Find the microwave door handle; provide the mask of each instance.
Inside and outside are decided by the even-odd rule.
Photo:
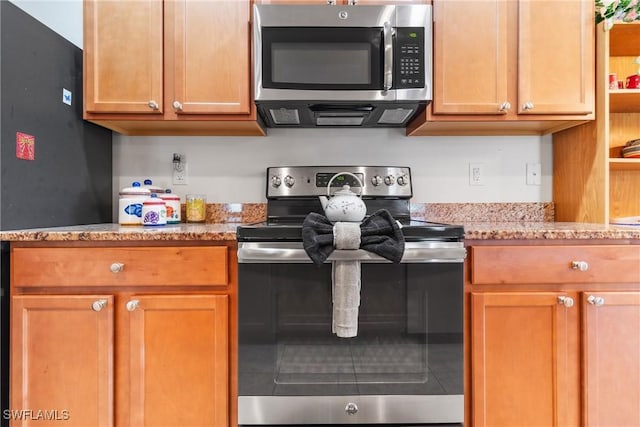
[[[390,22],[385,22],[383,26],[384,50],[384,76],[383,91],[386,92],[392,88],[393,80],[393,40],[392,38],[393,34],[392,27]]]

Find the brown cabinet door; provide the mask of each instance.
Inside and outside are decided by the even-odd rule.
[[[542,1],[520,0],[519,4],[518,25],[518,104],[517,108],[518,114],[588,114],[594,111],[595,60],[594,5],[593,0],[570,0],[550,3]]]
[[[112,0],[108,1],[94,0],[84,0],[84,100],[86,112],[107,113],[140,113],[161,114],[163,109],[163,0]]]
[[[640,292],[588,292],[583,294],[583,331],[584,351],[583,372],[585,385],[584,392],[585,411],[584,416],[584,425],[596,427],[603,426],[640,426]]]
[[[220,0],[212,2],[185,0],[166,2],[167,43],[173,48],[173,67],[168,67],[167,79],[173,86],[173,99],[169,100],[175,114],[249,114],[251,97],[250,90],[251,67],[250,54],[250,0]]]
[[[559,298],[564,294],[551,292],[538,292],[508,293],[489,292],[485,293],[472,293],[471,302],[472,389],[471,393],[472,423],[473,427],[554,426],[570,426],[568,418],[569,376],[569,327],[573,318],[578,319],[576,308],[559,304]]]
[[[507,111],[501,111],[502,104],[509,101],[507,91],[508,84],[507,43],[507,7],[509,2],[500,0],[449,1],[442,0],[434,2],[434,43],[433,114],[481,114],[500,115]]]
[[[594,109],[595,38],[593,17],[594,9],[593,2],[588,0],[569,0],[551,5],[547,2],[524,0],[510,2],[500,0],[454,1],[440,0],[434,2],[434,39],[433,114],[508,115],[510,119],[517,119],[517,114],[557,116],[591,114]]]
[[[11,381],[10,408],[15,411],[12,417],[12,426],[42,425],[87,426],[113,426],[113,344],[114,340],[113,297],[98,295],[62,295],[58,296],[13,296],[12,301],[11,368]]]
[[[228,406],[229,378],[228,355],[228,295],[218,295],[133,296],[124,302],[127,312],[123,317],[128,320],[129,337],[130,395],[130,426],[158,426],[162,425],[189,426],[227,426],[229,422]]]

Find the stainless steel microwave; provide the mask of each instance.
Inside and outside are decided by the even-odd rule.
[[[254,29],[255,98],[258,109],[267,126],[404,126],[419,109],[432,99],[432,5],[343,6],[339,5],[254,5]]]

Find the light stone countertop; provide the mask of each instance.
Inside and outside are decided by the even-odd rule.
[[[132,226],[121,226],[117,224],[102,224],[16,230],[0,232],[0,240],[5,241],[169,241],[234,241],[236,237],[236,229],[241,223],[181,224],[154,227]],[[529,240],[594,239],[609,239],[640,240],[640,226],[626,226],[564,222],[461,222],[465,229],[465,239],[470,240]]]

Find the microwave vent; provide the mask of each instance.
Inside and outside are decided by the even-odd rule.
[[[386,109],[380,117],[377,124],[402,124],[413,114],[414,110],[412,109],[400,108],[395,109]]]
[[[296,125],[300,124],[300,119],[299,114],[297,109],[277,108],[279,109],[269,109],[270,114],[274,123],[278,125]]]

